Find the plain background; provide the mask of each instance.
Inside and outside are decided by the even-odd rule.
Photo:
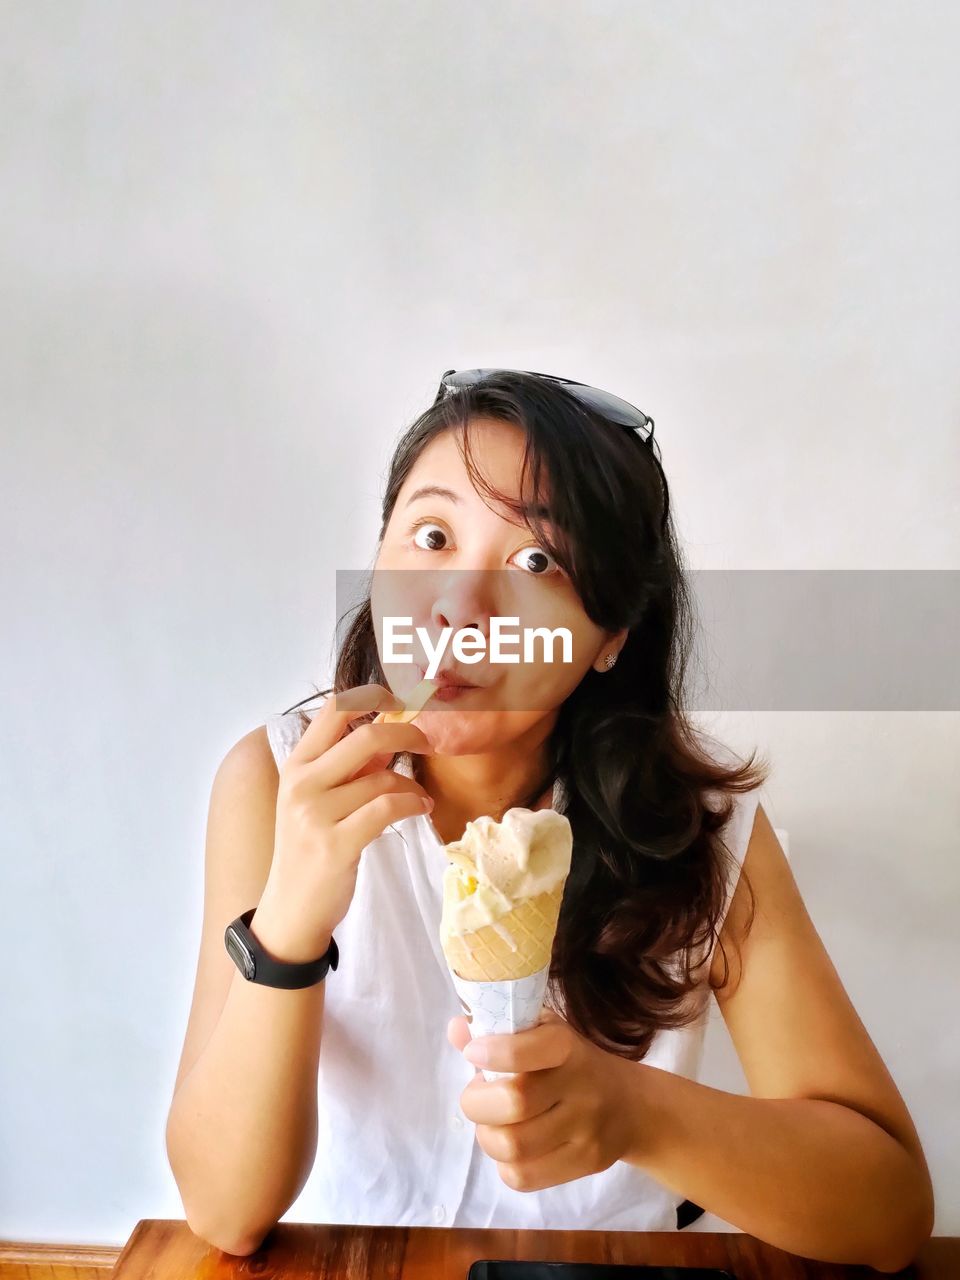
[[[457,3],[32,3],[3,10],[0,368],[3,414],[2,929],[7,971],[2,998],[0,1238],[123,1243],[139,1218],[184,1216],[164,1151],[164,1126],[192,990],[200,926],[206,805],[217,763],[240,735],[309,693],[329,660],[335,570],[371,564],[383,475],[398,432],[431,400],[444,368],[504,365],[556,373],[612,389],[653,415],[691,568],[958,568],[958,55],[960,12],[950,3],[591,3]],[[792,862],[807,905],[850,994],[916,1119],[936,1183],[938,1234],[960,1233],[958,954],[958,714],[744,713],[731,708],[712,720],[732,746],[770,754],[772,821],[789,831]],[[743,1079],[721,1026],[711,1031],[705,1081],[738,1090]]]

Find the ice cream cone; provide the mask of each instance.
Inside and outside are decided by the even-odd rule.
[[[444,846],[450,862],[444,873],[444,895],[440,939],[454,985],[469,1016],[472,1036],[516,1032],[536,1025],[543,1005],[554,940],[573,846],[569,819],[555,811],[514,808],[506,812],[500,824],[486,816],[469,823],[463,838]],[[506,1073],[484,1070],[488,1081]]]
[[[493,923],[464,934],[448,934],[441,939],[448,965],[458,976],[473,981],[497,981],[524,978],[549,965],[563,894],[563,883],[551,890],[519,901],[512,911]]]

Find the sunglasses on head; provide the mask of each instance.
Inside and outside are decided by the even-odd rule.
[[[654,420],[636,407],[609,392],[566,378],[523,370],[501,369],[473,369],[469,370],[448,370],[443,374],[436,400],[440,400],[447,394],[461,388],[478,384],[501,373],[521,373],[560,384],[587,407],[611,422],[639,431],[642,442],[653,451],[660,448],[654,444]]]

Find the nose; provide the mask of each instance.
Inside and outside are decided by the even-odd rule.
[[[455,632],[467,628],[474,628],[489,642],[491,614],[487,597],[488,584],[484,583],[484,575],[463,571],[455,571],[445,577],[431,610],[431,619],[438,628],[450,627]]]

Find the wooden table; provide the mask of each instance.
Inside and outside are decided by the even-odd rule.
[[[254,1255],[236,1257],[204,1244],[181,1220],[141,1220],[118,1258],[114,1280],[224,1280],[257,1276],[275,1280],[464,1280],[474,1259],[519,1259],[724,1267],[739,1280],[850,1280],[881,1275],[871,1268],[815,1262],[785,1253],[741,1233],[542,1231],[337,1226],[279,1223]],[[914,1280],[956,1280],[960,1275],[960,1237],[929,1240],[914,1265],[897,1275]]]

